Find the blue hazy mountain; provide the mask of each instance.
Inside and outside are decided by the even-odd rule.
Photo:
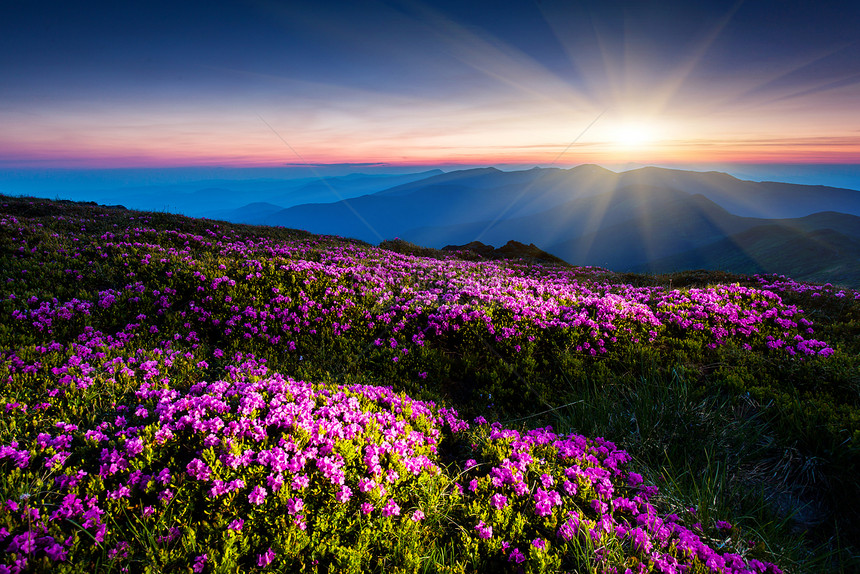
[[[410,229],[421,227],[440,227],[521,216],[550,209],[575,197],[601,194],[616,174],[596,166],[581,166],[573,169],[538,169],[510,172],[489,168],[455,171],[346,201],[328,204],[311,204],[292,207],[254,223],[302,228],[317,233],[335,234],[373,241],[398,236]],[[432,244],[445,245],[445,241],[440,238]]]
[[[742,217],[730,213],[704,196],[687,194],[687,196],[666,197],[643,205],[641,210],[632,217],[606,225],[595,231],[549,245],[545,250],[573,264],[602,266],[618,270],[640,269],[651,262],[718,243],[723,240],[762,226],[775,226],[805,232],[836,228],[839,232],[848,236],[860,235],[860,217],[846,214],[815,214],[801,218],[773,219]]]
[[[711,244],[664,258],[650,261],[630,270],[648,273],[665,273],[689,269],[729,270],[736,273],[779,273],[801,280],[821,283],[829,283],[860,287],[860,237],[858,221],[850,222],[854,235],[843,233],[831,227],[824,227],[808,230],[778,220],[772,224],[761,225],[727,237]],[[833,215],[848,217],[841,214],[818,214],[796,221],[806,223],[812,217]]]
[[[123,205],[129,208],[151,211],[167,211],[186,215],[238,221],[233,211],[251,204],[267,203],[272,205],[271,211],[276,212],[290,206],[312,202],[327,203],[367,194],[444,173],[437,169],[418,173],[394,174],[354,174],[324,177],[297,177],[293,175],[282,178],[218,178],[187,181],[162,181],[168,177],[158,173],[135,173],[129,176],[129,182],[122,184],[117,176],[98,178],[96,174],[87,179],[80,176],[77,182],[72,174],[67,181],[47,178],[43,181],[6,181],[0,182],[0,193],[11,193],[17,189],[33,196],[84,201],[95,201],[102,204]],[[151,177],[152,183],[140,184]],[[239,214],[250,212],[246,209]]]
[[[662,201],[664,195],[678,192],[705,197],[734,215],[764,218],[800,217],[822,211],[837,211],[860,216],[860,192],[847,189],[767,182],[744,181],[720,172],[694,172],[656,168],[644,168],[618,174],[596,166],[585,165],[570,169],[539,169],[505,172],[490,168],[450,172],[345,201],[325,204],[305,204],[286,209],[253,223],[302,228],[312,232],[344,235],[372,241],[398,236],[423,245],[438,247],[477,240],[498,243],[513,239],[543,247],[594,232],[600,227],[618,223],[653,201]]]
[[[254,202],[235,209],[217,210],[207,212],[206,216],[211,219],[231,221],[237,223],[252,222],[266,219],[274,213],[281,211],[285,207],[266,202]]]
[[[619,186],[644,185],[682,190],[688,193],[703,195],[736,215],[769,218],[799,217],[823,211],[836,211],[860,215],[860,194],[857,190],[817,185],[805,185],[767,181],[745,181],[722,172],[698,172],[650,167],[620,173]]]
[[[660,270],[727,265],[728,270],[764,269],[787,273],[789,258],[778,253],[804,253],[804,274],[827,270],[853,278],[852,264],[841,265],[841,259],[850,258],[860,224],[860,191],[826,186],[743,180],[724,173],[646,167],[617,173],[592,164],[570,168],[537,168],[515,171],[486,168],[408,173],[337,174],[324,177],[296,177],[309,171],[291,171],[284,177],[254,170],[233,174],[217,171],[215,177],[194,179],[183,173],[115,173],[71,176],[64,191],[62,178],[19,182],[0,178],[0,193],[12,185],[40,185],[41,197],[56,197],[50,185],[57,184],[56,198],[90,201],[152,211],[166,211],[243,223],[276,225],[362,239],[373,243],[397,237],[428,247],[468,244],[475,241],[498,246],[514,241],[541,249],[574,264],[599,265],[618,270]]]
[[[616,270],[653,269],[648,263],[660,261],[662,270],[675,265],[707,267],[721,246],[732,245],[741,250],[765,232],[753,233],[751,229],[777,227],[781,239],[797,248],[803,241],[849,239],[860,234],[860,191],[822,186],[745,181],[720,172],[696,172],[650,167],[618,173],[595,166],[585,165],[570,169],[536,169],[506,172],[491,168],[455,171],[400,185],[372,194],[330,204],[305,204],[286,209],[251,222],[305,229],[312,232],[355,237],[374,243],[396,237],[427,247],[467,244],[475,240],[501,246],[511,240],[536,246],[575,265],[600,265]],[[760,249],[760,240],[748,247],[759,249],[759,270],[780,271],[773,263],[775,250]],[[822,249],[822,261],[850,255],[850,249],[842,250]]]

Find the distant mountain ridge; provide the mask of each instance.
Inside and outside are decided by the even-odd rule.
[[[860,190],[770,182],[745,181],[721,172],[697,172],[650,167],[617,173],[591,164],[568,169],[544,168],[507,172],[492,168],[469,169],[434,175],[343,201],[299,205],[271,213],[271,206],[245,207],[235,221],[304,229],[311,232],[352,237],[375,243],[395,237],[423,246],[465,245],[475,241],[502,246],[512,240],[526,245],[531,244],[572,264],[601,266],[620,271],[708,267],[724,263],[727,271],[754,268],[737,253],[749,249],[759,271],[780,272],[788,267],[786,258],[777,256],[778,248],[764,248],[761,238],[770,227],[777,238],[801,253],[815,253],[815,244],[821,248],[818,268],[812,255],[802,273],[821,274],[823,269],[839,269],[846,281],[860,281],[850,260],[854,255],[852,238],[860,234]],[[734,252],[736,256],[718,257],[719,251]],[[834,249],[841,240],[847,248]]]
[[[211,179],[179,183],[127,186],[110,189],[80,189],[73,192],[64,192],[58,190],[57,194],[76,200],[93,200],[105,204],[122,203],[134,209],[175,212],[190,216],[246,222],[243,218],[260,219],[291,206],[314,202],[321,203],[334,202],[372,193],[395,186],[443,174],[438,168],[415,173],[397,174],[365,174],[357,173],[341,176],[320,177],[316,176],[288,179]],[[255,209],[246,209],[249,204],[258,204]],[[263,204],[271,205],[264,208]]]
[[[573,200],[614,192],[627,188],[665,188],[692,194],[701,194],[735,215],[768,218],[802,217],[820,211],[838,211],[860,216],[860,191],[820,186],[743,181],[719,172],[693,172],[660,168],[643,168],[619,174],[594,165],[584,165],[566,170],[555,168],[505,172],[492,168],[456,171],[430,177],[348,200],[349,207],[338,202],[312,208],[307,204],[286,209],[262,220],[247,222],[289,226],[304,225],[309,231],[355,235],[366,240],[375,240],[377,235],[356,217],[355,211],[372,225],[373,219],[379,221],[379,236],[398,235],[410,229],[439,226],[443,209],[432,205],[441,203],[448,207],[450,218],[440,225],[474,222],[486,225],[551,209]],[[441,246],[447,241],[432,240]],[[432,210],[439,215],[433,216],[426,210]]]
[[[287,209],[263,220],[248,222],[289,227],[302,227],[314,232],[347,235],[370,241],[401,235],[411,228],[443,226],[487,220],[504,219],[549,209],[577,197],[600,194],[607,189],[607,178],[617,175],[600,167],[587,165],[567,170],[552,168],[510,172],[487,168],[452,172],[334,204],[322,205],[302,205]],[[435,247],[452,241],[433,240]]]

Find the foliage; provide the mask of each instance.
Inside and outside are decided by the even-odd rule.
[[[398,246],[399,253],[340,238],[72,204],[2,198],[0,254],[5,281],[0,289],[0,404],[1,544],[6,554],[0,570],[250,571],[255,570],[613,571],[778,571],[773,562],[788,568],[847,569],[856,547],[842,545],[859,531],[860,490],[856,477],[860,431],[860,294],[828,286],[811,286],[776,277],[674,277],[616,276],[604,270],[500,261],[464,261],[451,254],[419,257],[415,246]],[[480,423],[470,429],[452,408]],[[567,430],[560,434],[541,426],[550,422]]]

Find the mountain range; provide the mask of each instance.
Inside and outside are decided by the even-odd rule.
[[[705,268],[748,273],[775,272],[805,279],[860,286],[860,191],[833,187],[741,180],[721,172],[698,172],[651,167],[617,173],[591,164],[568,169],[548,168],[504,172],[491,167],[433,174],[371,193],[331,203],[310,203],[284,208],[260,202],[222,213],[220,218],[236,222],[283,226],[362,239],[373,243],[397,237],[416,244],[438,248],[477,241],[501,246],[512,240],[536,246],[572,264],[600,266],[615,270],[659,273],[692,268]]]
[[[336,202],[441,174],[442,170],[435,169],[416,173],[396,174],[355,174],[324,177],[261,178],[235,179],[204,179],[173,183],[158,182],[157,178],[145,185],[138,184],[104,188],[104,184],[74,185],[74,189],[69,189],[60,182],[38,190],[37,196],[82,201],[95,201],[102,204],[120,204],[133,209],[178,213],[189,216],[228,220],[248,212],[252,215],[268,215],[292,206],[312,202]],[[7,186],[0,182],[0,193],[8,193]],[[246,209],[249,204],[259,204],[265,207]]]
[[[505,171],[491,167],[444,172],[438,169],[408,173],[359,173],[310,177],[306,172],[289,175],[264,172],[214,175],[174,181],[159,173],[133,178],[122,174],[122,187],[103,188],[111,179],[74,180],[49,180],[58,190],[42,189],[43,196],[121,205],[147,211],[167,211],[211,219],[303,229],[311,232],[356,238],[376,244],[396,238],[427,248],[484,244],[477,252],[502,256],[509,241],[542,250],[573,265],[599,266],[618,271],[661,273],[697,268],[749,273],[780,273],[799,279],[860,287],[860,190],[740,179],[725,173],[646,167],[617,173],[595,165],[582,165],[572,168],[539,168]],[[0,182],[0,192],[14,184]]]

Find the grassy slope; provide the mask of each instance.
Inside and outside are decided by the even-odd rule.
[[[756,227],[728,237],[710,245],[651,262],[643,266],[652,272],[694,268],[721,269],[750,274],[779,272],[799,280],[855,286],[860,285],[860,240],[831,229],[818,229],[809,233],[798,229],[776,225],[765,225]]]
[[[666,503],[680,510],[695,506],[701,514],[727,517],[742,527],[761,536],[758,540],[788,564],[810,572],[842,567],[847,572],[858,548],[845,542],[860,539],[860,490],[856,479],[860,450],[860,304],[849,297],[839,298],[813,290],[804,293],[784,292],[782,297],[804,309],[817,326],[817,334],[838,350],[832,361],[795,362],[725,346],[714,350],[680,344],[671,348],[634,346],[595,360],[548,340],[509,361],[490,348],[453,339],[427,352],[424,358],[435,367],[430,379],[441,383],[433,388],[416,388],[396,365],[380,365],[369,355],[354,354],[336,338],[324,340],[304,355],[300,363],[263,345],[254,352],[268,359],[272,367],[305,379],[387,385],[456,406],[466,416],[483,415],[529,428],[549,422],[558,428],[611,439],[628,450],[664,492]],[[92,213],[93,207],[46,202],[35,204],[3,197],[6,213],[43,222],[45,235],[34,244],[51,247],[50,233],[76,233],[53,216]],[[666,276],[606,275],[607,280],[684,287],[730,282],[758,284],[749,277],[713,273],[682,273]],[[212,223],[163,214],[148,214],[148,226],[204,235]],[[218,223],[223,230],[234,230],[239,237],[263,236],[284,239],[311,237],[303,232]],[[82,288],[75,280],[42,282],[39,295],[67,299]],[[92,291],[121,284],[123,271],[107,262],[97,284],[85,286]],[[88,234],[106,231],[129,214],[120,210],[97,210],[108,215],[89,228]],[[4,274],[12,278],[17,266],[8,236],[0,236]],[[4,339],[15,340],[16,334],[7,327],[0,329]],[[201,333],[201,337],[219,337],[220,333]],[[116,317],[119,325],[130,318]]]

